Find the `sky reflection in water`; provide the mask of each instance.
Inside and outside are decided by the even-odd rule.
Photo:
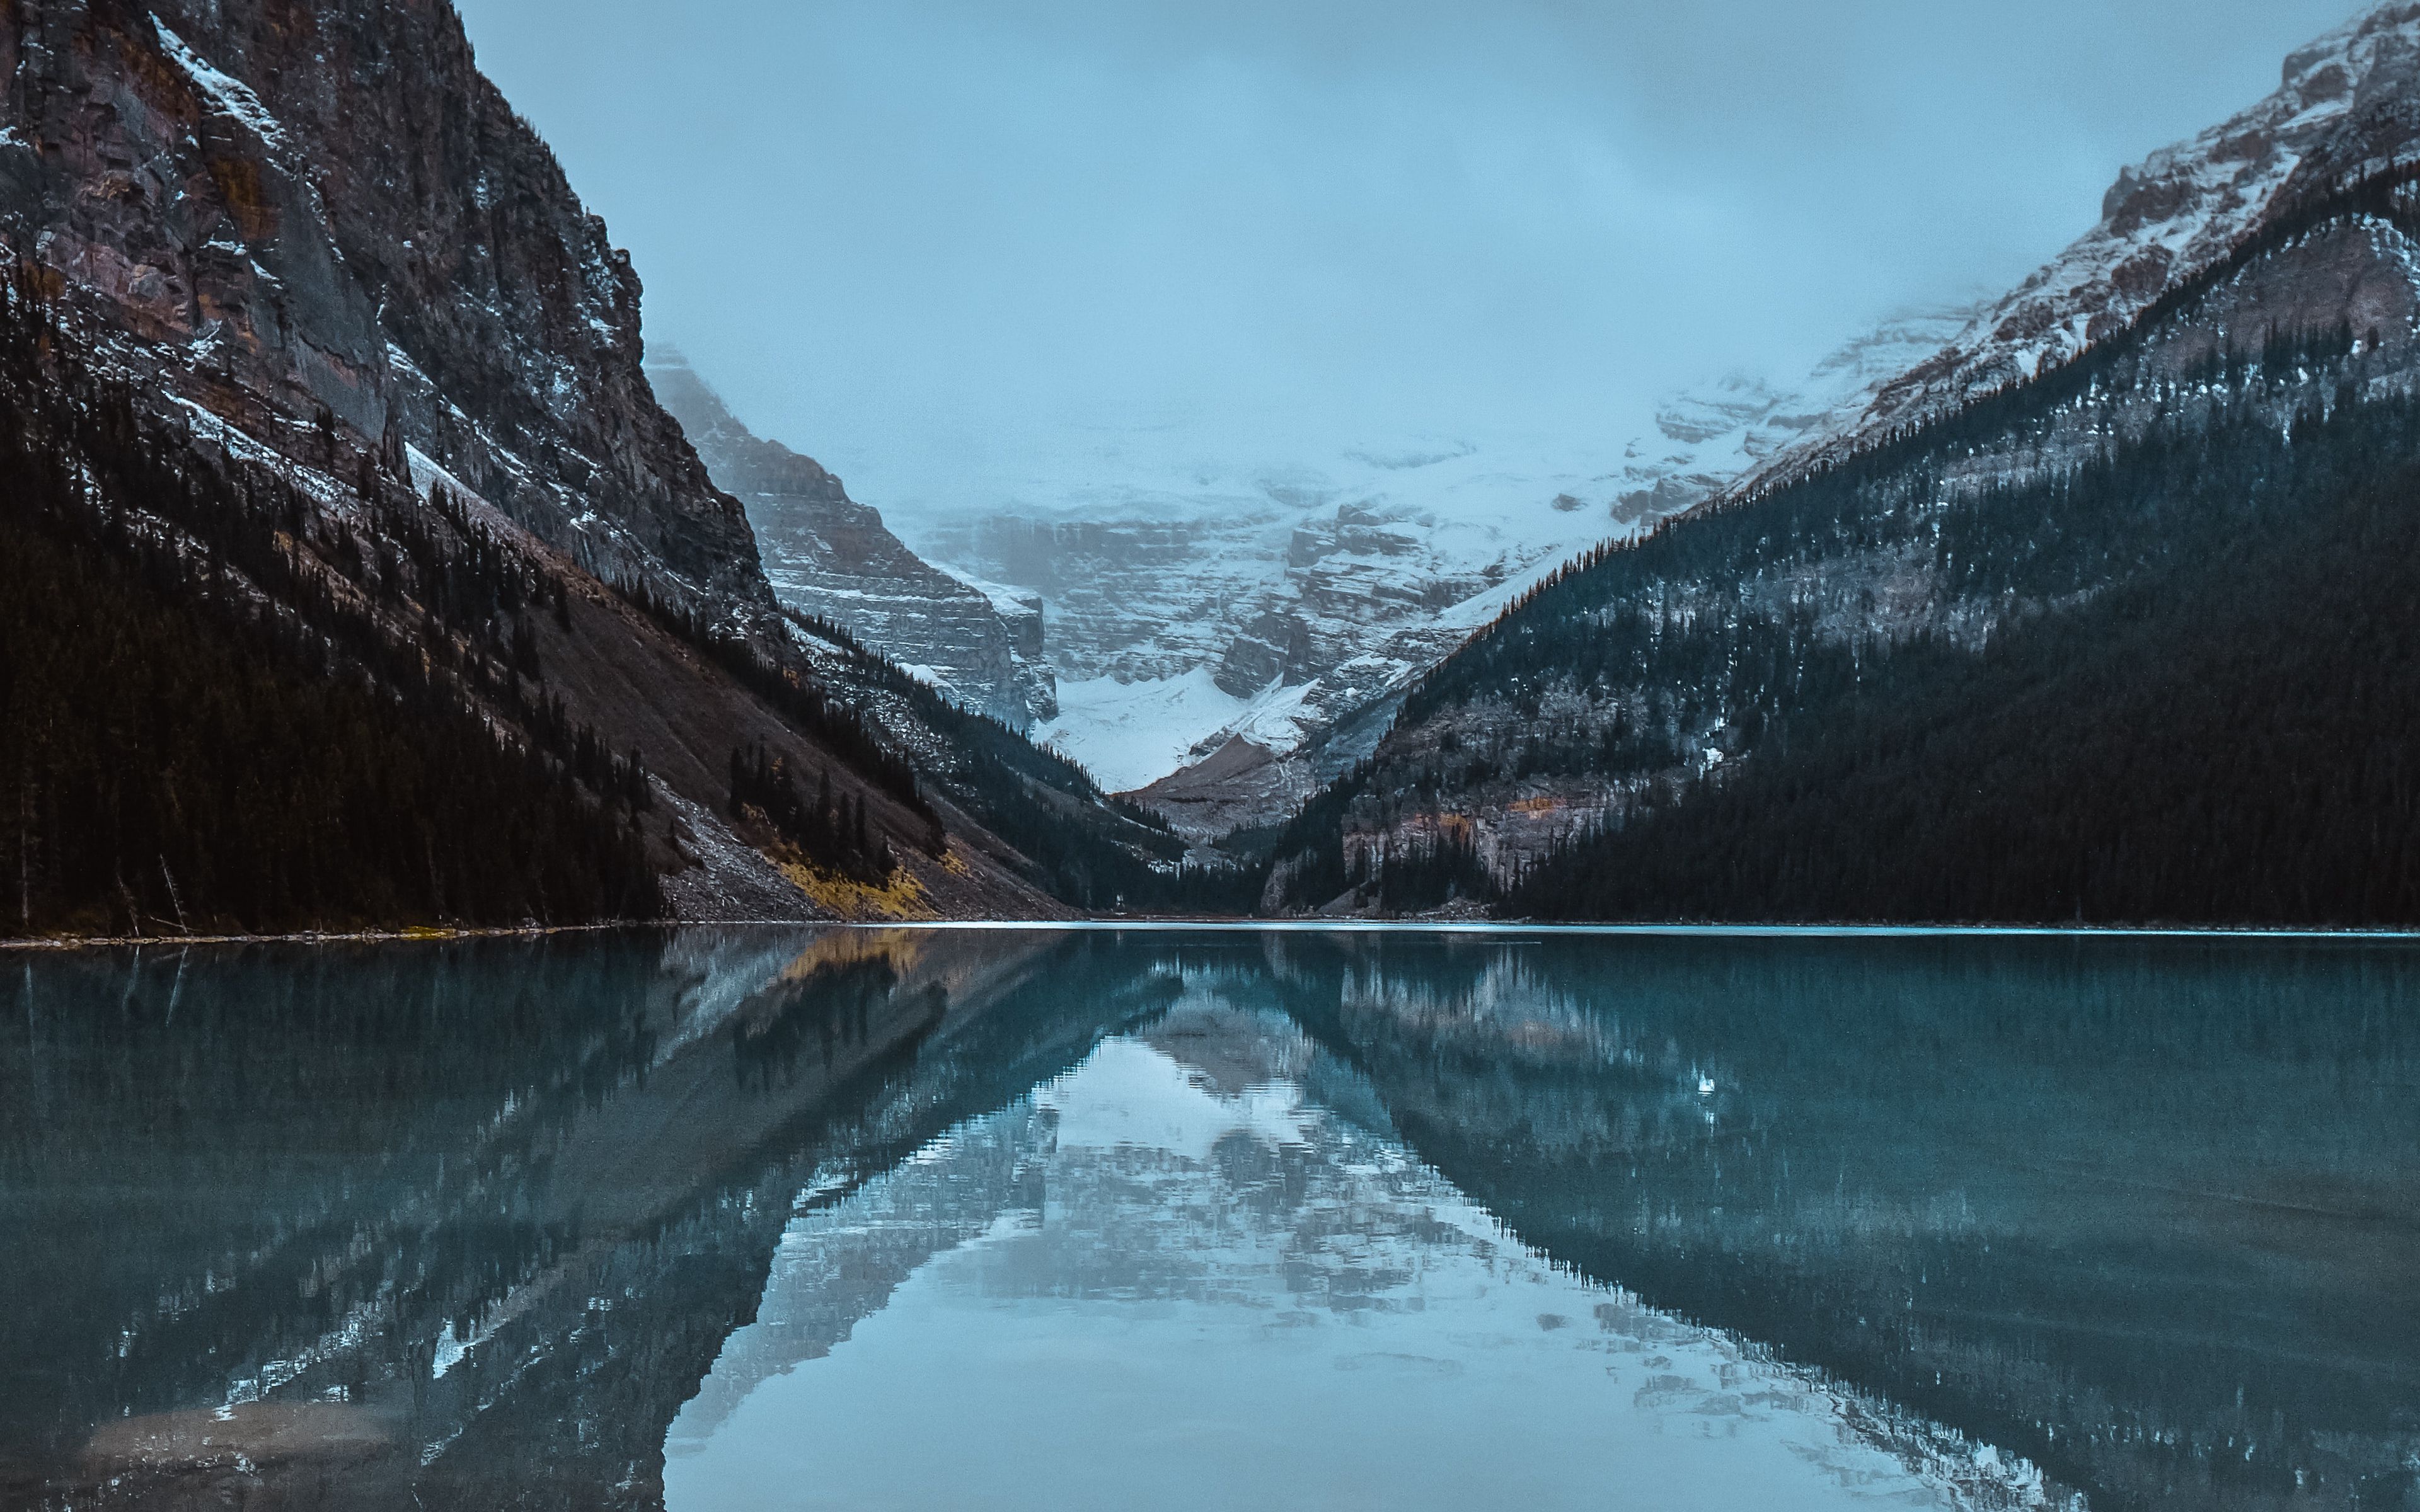
[[[1420,1508],[1624,1504],[1672,1509],[1873,1505],[2044,1504],[2039,1473],[1758,1356],[1719,1333],[1680,1324],[1528,1249],[1385,1134],[1358,1126],[1316,1100],[1306,1081],[1348,1079],[1283,1018],[1238,1011],[1214,990],[1198,989],[1143,1035],[1109,1040],[1084,1064],[1006,1110],[963,1125],[846,1201],[799,1216],[783,1236],[758,1320],[737,1333],[670,1432],[667,1497],[671,1507],[1246,1507]],[[860,1277],[912,1270],[839,1340],[833,1300]]]
[[[2088,1506],[2408,1508],[2420,1501],[2420,952],[2391,942],[1578,937],[737,930],[374,949],[255,949],[25,957],[0,972],[0,1273],[44,1304],[0,1311],[0,1503],[14,1506]]]

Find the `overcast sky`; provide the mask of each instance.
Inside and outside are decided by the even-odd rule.
[[[899,511],[973,505],[946,483],[1008,453],[1076,452],[1099,428],[1165,424],[1261,461],[1414,436],[1627,433],[1661,393],[1736,368],[1784,380],[1891,310],[2007,287],[2089,225],[2117,168],[2275,89],[2284,54],[2353,13],[2348,0],[458,0],[485,68],[556,147],[576,187],[637,258],[650,338],[684,347],[750,423],[833,465],[859,496]]]

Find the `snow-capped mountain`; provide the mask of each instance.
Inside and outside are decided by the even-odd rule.
[[[1059,714],[1036,733],[1116,789],[1139,788],[1237,736],[1289,752],[1450,647],[1551,562],[1610,532],[1616,478],[1583,471],[1541,475],[1507,454],[1449,442],[1324,459],[1318,466],[1134,469],[1118,477],[1053,479],[1069,489],[1070,502],[927,526],[918,544],[950,568],[1041,596],[1047,617],[1046,651],[1059,680]]]
[[[1034,732],[1115,790],[1139,790],[1187,830],[1202,836],[1272,819],[1372,748],[1403,689],[1550,572],[1596,543],[1627,537],[1705,501],[1807,435],[1842,426],[1871,403],[1879,386],[1940,347],[1972,315],[1963,310],[1897,316],[1844,347],[1792,388],[1736,375],[1673,397],[1611,444],[1552,437],[1426,440],[1263,467],[1213,462],[1144,436],[1007,484],[1022,502],[972,520],[905,518],[899,529],[932,562],[1041,601],[1059,707]],[[776,524],[763,532],[778,585],[787,532]]]
[[[1657,409],[1654,436],[1631,442],[1622,476],[1633,487],[1616,500],[1616,515],[1655,519],[1697,506],[1816,437],[1830,435],[1866,411],[1885,385],[1939,350],[1976,318],[1973,307],[1920,311],[1896,316],[1850,342],[1818,363],[1796,389],[1777,392],[1762,379],[1739,374],[1678,394]]]
[[[1896,317],[1840,350],[1788,393],[1739,375],[1672,398],[1617,463],[1583,473],[1579,487],[1529,486],[1571,514],[1494,512],[1489,557],[1413,520],[1408,532],[1433,544],[1423,576],[1438,584],[1480,567],[1497,579],[1419,614],[1325,613],[1352,602],[1351,590],[1290,561],[1268,571],[1244,614],[1223,595],[1218,678],[1203,673],[1207,656],[1172,673],[1121,669],[1074,672],[1064,713],[1048,733],[1125,777],[1140,776],[1186,733],[1185,770],[1154,781],[1147,795],[1197,833],[1265,821],[1370,750],[1392,713],[1388,696],[1435,662],[1529,582],[1592,540],[1627,534],[1716,498],[1752,496],[2073,360],[2321,195],[2409,160],[2420,147],[2420,4],[2384,4],[2289,56],[2279,91],[2246,111],[2123,172],[2106,196],[2101,224],[2013,292],[1976,307]],[[2397,317],[2399,279],[2363,293],[2363,256],[2343,265],[2344,284],[2272,313],[2280,331],[2344,317],[2357,328]],[[1312,649],[1280,661],[1262,646]],[[1198,621],[1187,630],[1195,642],[1217,635]],[[1267,679],[1258,690],[1242,687],[1255,671]],[[1393,564],[1361,559],[1374,576]]]
[[[2288,56],[2279,91],[2236,116],[2124,170],[2106,194],[2100,223],[2011,293],[1980,308],[1932,352],[1876,384],[1871,403],[1838,424],[1813,425],[1740,479],[1739,493],[1762,492],[1876,440],[2056,368],[2103,339],[2128,329],[2172,290],[2216,267],[2250,239],[2319,196],[2411,161],[2420,147],[2420,4],[2392,0]],[[2346,312],[2362,330],[2358,306]]]
[[[2049,794],[2101,780],[2072,731],[1997,722],[2013,699],[1981,693],[1983,672],[2034,656],[2076,680],[2064,714],[2167,696],[2173,653],[2144,649],[2089,664],[2123,630],[2269,612],[2256,593],[2343,541],[2334,509],[2358,480],[2400,500],[2410,431],[2399,411],[2420,380],[2420,4],[2383,6],[2290,57],[2280,93],[2118,177],[2094,230],[1931,353],[1867,387],[1865,401],[1808,424],[1645,551],[1606,557],[1455,654],[1404,704],[1364,772],[1341,785],[1322,812],[1348,813],[1282,858],[1270,900],[1311,908],[1404,906],[1368,881],[1400,856],[1466,856],[1497,887],[1543,876],[1558,852],[1652,811],[1685,812],[1699,783],[1792,758],[1787,742],[1886,707],[1936,753],[2038,739],[1959,793],[2039,815],[2061,804],[2013,799],[1998,786],[2029,762]],[[2339,717],[2371,645],[2301,646],[2303,675],[2265,684],[2279,663],[2245,656],[2242,724],[2288,729]],[[2359,745],[2315,742],[2250,779],[2251,758],[2214,739],[2144,765],[2184,790],[2279,792]],[[1765,402],[1751,385],[1733,383],[1670,410],[1683,431],[1739,426]],[[2285,656],[2340,608],[2359,624],[2348,571],[2345,600],[2227,633]],[[1883,687],[1881,665],[1911,646],[1962,668],[1937,684]],[[2262,833],[2263,821],[2240,802],[2140,846],[2148,856],[2213,828]],[[2095,908],[2200,907],[2247,918],[2271,904],[2093,903]],[[1817,871],[1852,847],[1837,839],[1801,853]],[[1824,918],[1888,911],[1826,895]],[[1818,792],[1869,760],[1838,754]],[[1743,853],[1784,855],[1750,824]],[[2083,900],[2061,897],[2055,918],[2085,917]],[[2361,789],[2341,773],[2319,782],[2329,794]]]

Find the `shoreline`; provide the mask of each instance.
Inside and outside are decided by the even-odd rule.
[[[863,930],[912,928],[962,931],[1070,931],[1099,932],[1497,934],[1534,934],[1742,938],[1931,938],[1934,937],[2229,939],[2285,941],[2420,942],[2420,928],[2224,925],[2197,926],[2118,925],[2084,926],[1845,924],[1590,923],[1445,919],[1386,920],[1109,918],[1065,921],[950,920],[895,924],[850,922],[836,927]]]
[[[1544,935],[1779,939],[2060,938],[2238,940],[2304,943],[2420,943],[2420,928],[2224,925],[2195,926],[2124,925],[2102,926],[1926,925],[1870,923],[1781,924],[1536,922],[1457,919],[1264,919],[1194,917],[1058,919],[839,920],[744,918],[618,921],[555,926],[377,930],[280,933],[0,938],[0,953],[257,945],[426,944],[685,928],[882,931],[917,930],[1012,933],[1319,933],[1468,935]]]
[[[274,944],[383,944],[442,943],[474,939],[536,937],[653,928],[679,927],[691,921],[633,920],[566,925],[471,928],[416,927],[391,930],[318,931],[265,934],[189,934],[128,936],[55,936],[0,938],[0,951],[30,952],[46,950]],[[732,922],[783,922],[752,920]]]

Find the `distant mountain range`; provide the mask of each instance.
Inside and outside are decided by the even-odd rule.
[[[1885,383],[1941,349],[1974,316],[1959,310],[1895,318],[1846,346],[1788,391],[1747,377],[1720,379],[1659,406],[1649,434],[1559,454],[1547,465],[1531,440],[1448,439],[1262,465],[1202,462],[1187,440],[1137,437],[1016,485],[1017,501],[966,518],[910,519],[899,529],[942,571],[976,585],[1018,622],[1016,672],[934,661],[936,640],[971,648],[1001,637],[935,635],[964,613],[896,576],[895,551],[874,563],[829,544],[857,529],[749,485],[746,462],[717,448],[737,424],[722,408],[686,409],[692,377],[658,377],[718,479],[747,502],[783,602],[838,618],[970,706],[1005,717],[1018,674],[1037,737],[1080,762],[1110,788],[1130,789],[1200,839],[1275,819],[1369,751],[1405,688],[1549,571],[1596,543],[1630,537],[1725,490],[1777,455],[1853,424]]]

